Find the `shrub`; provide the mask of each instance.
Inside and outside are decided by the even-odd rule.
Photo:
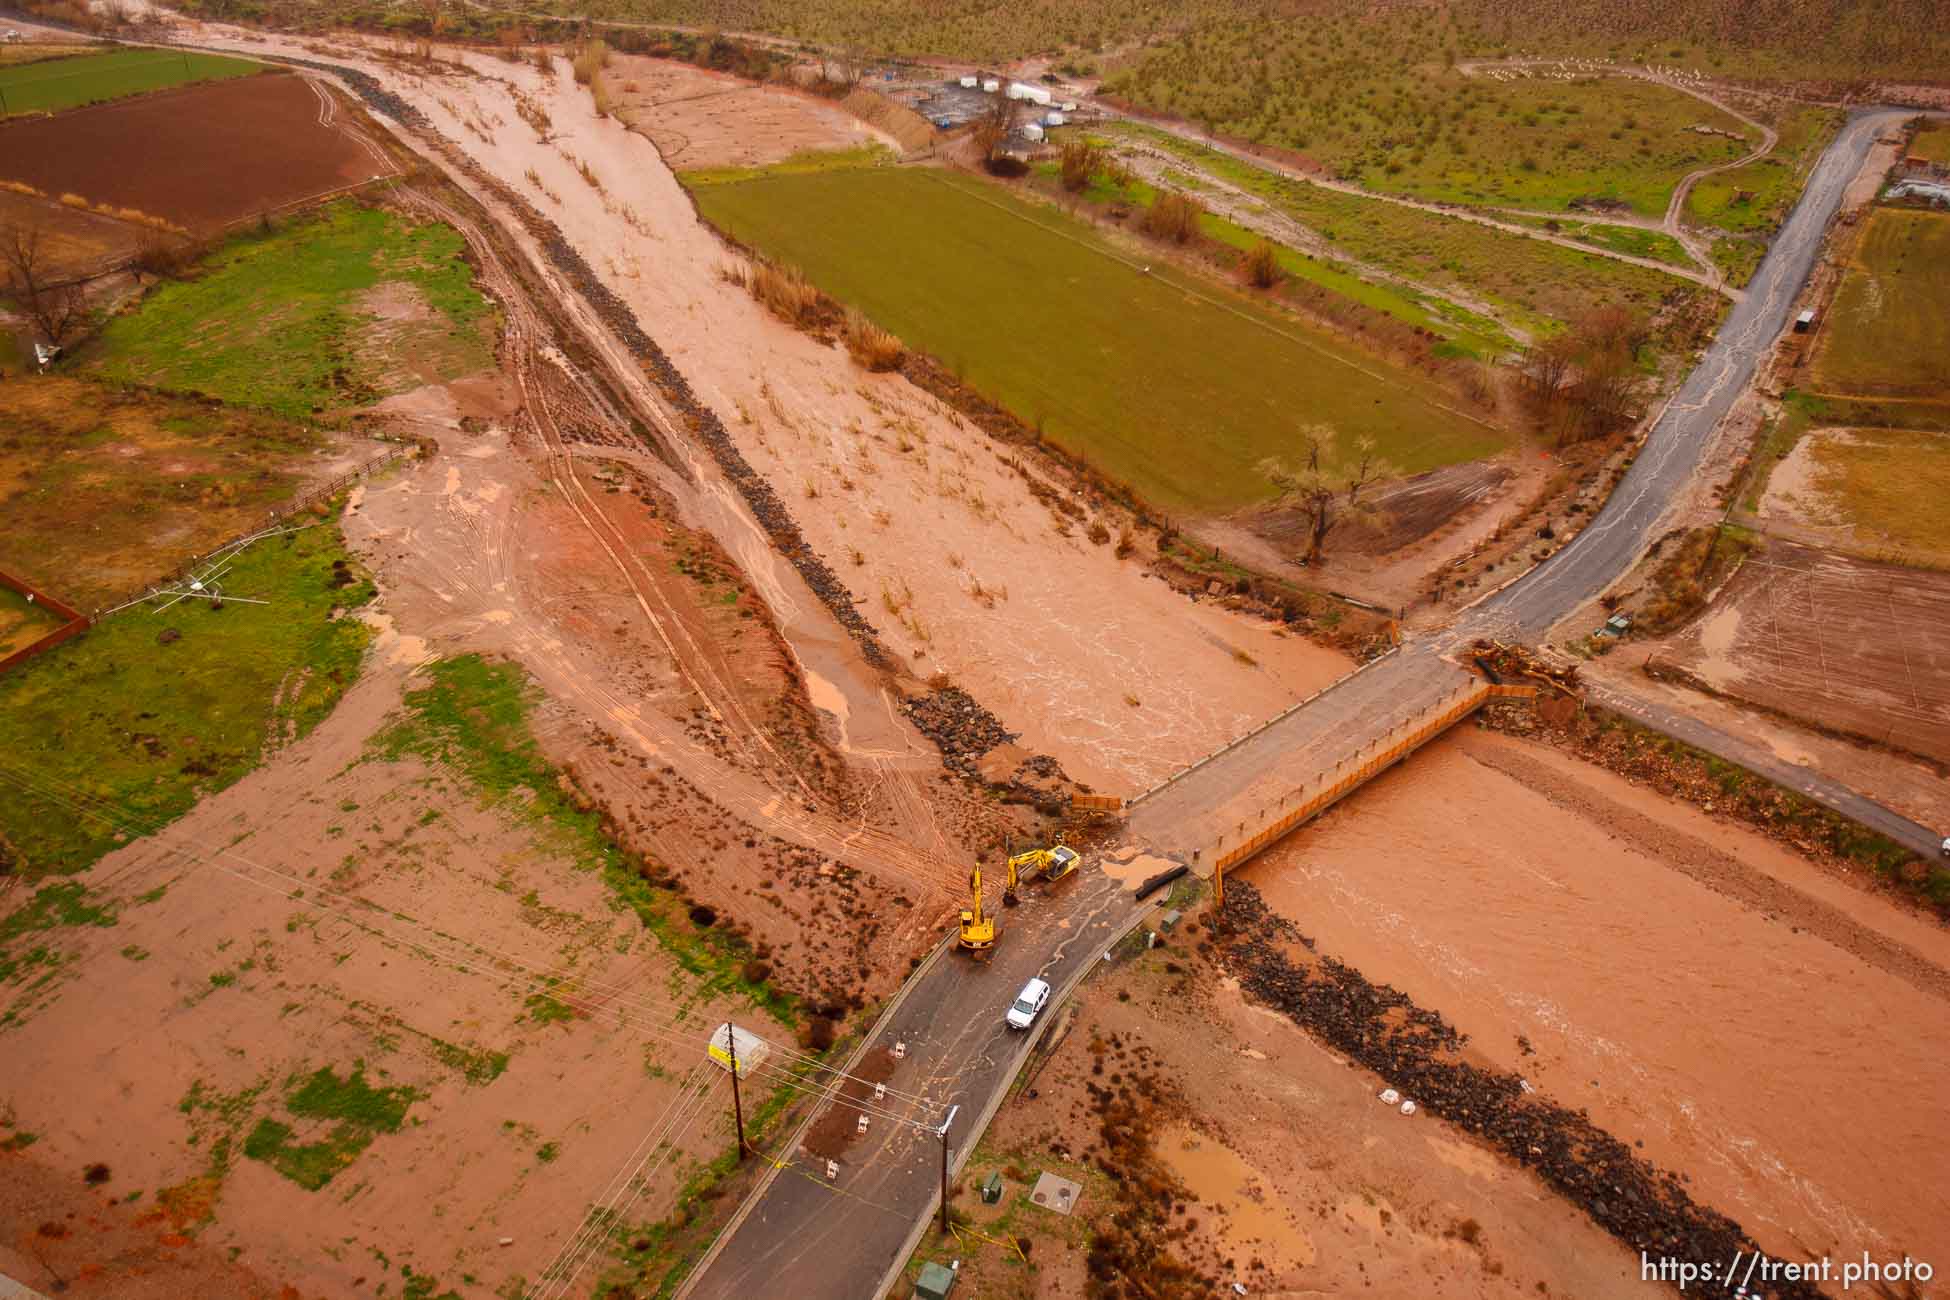
[[[1244,272],[1249,283],[1258,288],[1269,289],[1278,284],[1285,275],[1278,261],[1276,246],[1270,241],[1262,239],[1249,250],[1244,261]]]
[[[846,346],[855,363],[872,372],[884,372],[896,369],[904,357],[904,346],[898,337],[876,325],[856,310],[847,313],[845,333]]]
[[[806,1046],[816,1052],[823,1052],[831,1048],[836,1038],[836,1027],[833,1020],[825,1016],[814,1016],[809,1021],[805,1030]]]
[[[754,298],[787,323],[801,328],[815,321],[819,300],[819,293],[798,268],[761,262],[754,266],[748,280],[748,286]]]
[[[586,42],[577,49],[572,62],[574,78],[578,84],[588,85],[592,83],[603,68],[607,66],[609,59],[608,47],[600,38]]]
[[[153,276],[174,278],[183,274],[201,258],[206,250],[202,244],[151,236],[145,238],[135,254],[134,264],[137,269]]]
[[[1184,194],[1173,191],[1165,191],[1160,193],[1144,214],[1141,225],[1144,232],[1158,239],[1181,244],[1189,242],[1197,237],[1202,210],[1195,200]]]

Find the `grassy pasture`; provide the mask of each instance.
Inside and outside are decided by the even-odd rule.
[[[411,223],[395,214],[341,200],[311,220],[240,238],[214,255],[198,278],[156,288],[135,311],[114,318],[86,355],[86,363],[104,377],[208,395],[297,417],[386,395],[431,380],[457,377],[491,365],[490,308],[474,289],[459,234],[444,225]],[[373,337],[376,316],[366,296],[385,286],[398,286],[419,304],[418,318]]]
[[[1942,400],[1950,396],[1950,216],[1924,211],[1873,208],[1823,329],[1811,387],[1823,392],[1859,396],[1900,396]]]
[[[1813,483],[1825,506],[1855,529],[1860,541],[1907,554],[1923,554],[1941,562],[1950,558],[1950,512],[1943,510],[1943,502],[1950,499],[1950,436],[1940,432],[1890,429],[1855,429],[1839,435],[1815,434],[1810,451],[1817,467]]]
[[[1773,153],[1755,162],[1702,178],[1689,193],[1684,216],[1691,222],[1737,233],[1756,232],[1770,236],[1783,221],[1800,192],[1802,180],[1839,125],[1842,117],[1837,110],[1802,106],[1785,113],[1777,128],[1779,140]]]
[[[1512,346],[1508,335],[1494,322],[1445,300],[1394,285],[1364,278],[1344,264],[1321,259],[1283,245],[1275,245],[1280,268],[1295,281],[1304,281],[1400,321],[1439,334],[1455,351],[1485,357],[1497,355]],[[1119,206],[1135,210],[1152,204],[1158,191],[1136,176],[1119,183],[1100,172],[1080,198],[1099,209]],[[1200,221],[1205,237],[1241,253],[1259,243],[1260,235],[1225,217],[1206,211]],[[1195,194],[1211,186],[1196,176],[1169,168],[1165,178],[1171,186]],[[1061,200],[1057,163],[1037,164],[1040,186]]]
[[[1195,171],[1220,177],[1312,229],[1353,258],[1429,285],[1482,299],[1522,328],[1546,335],[1591,307],[1618,305],[1650,316],[1667,298],[1701,293],[1692,284],[1655,271],[1434,213],[1331,190],[1282,175],[1215,150],[1148,127],[1120,123],[1104,131],[1113,140],[1134,140],[1172,153]]]
[[[1920,157],[1931,162],[1950,162],[1950,121],[1939,119],[1926,119],[1917,132],[1907,152],[1909,156]]]
[[[14,67],[31,63],[46,63],[87,53],[92,47],[85,45],[65,45],[42,42],[23,42],[25,43],[0,45],[0,68]]]
[[[355,676],[369,632],[359,619],[334,616],[371,598],[374,588],[355,570],[334,570],[333,562],[346,556],[335,519],[303,531],[244,550],[224,584],[233,595],[267,598],[271,605],[181,603],[163,614],[131,609],[0,677],[0,753],[35,779],[87,799],[105,799],[143,830],[181,817],[201,794],[227,787],[255,766],[267,745],[304,734],[325,717]],[[37,792],[11,790],[0,802],[0,831],[28,877],[81,870],[121,841],[114,828],[83,816]]]
[[[257,412],[141,392],[50,373],[29,383],[0,382],[0,565],[87,611],[152,582],[190,554],[200,553],[260,525],[267,511],[288,502],[331,446],[329,434]],[[382,449],[365,445],[348,453],[353,460],[367,458]]]
[[[720,228],[777,260],[801,266],[826,293],[855,306],[1069,449],[1163,505],[1217,511],[1272,495],[1259,462],[1291,451],[1297,426],[1325,421],[1345,436],[1372,435],[1396,467],[1411,472],[1492,454],[1507,444],[1503,433],[1439,406],[1431,386],[1224,289],[1158,266],[1149,275],[1122,260],[1086,225],[1016,199],[989,182],[936,170],[875,168],[788,175],[697,188],[699,209]]]
[[[0,68],[0,96],[5,105],[0,117],[29,113],[51,113],[196,82],[253,75],[265,70],[265,65],[231,57],[183,51],[135,48]]]

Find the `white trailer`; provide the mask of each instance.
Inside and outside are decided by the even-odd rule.
[[[996,79],[987,79],[982,82],[981,88],[984,93],[993,94],[997,92],[1000,88],[1000,82]]]
[[[1065,125],[1066,121],[1065,113],[1058,111],[1051,111],[1045,115],[1044,124],[1050,127],[1057,127]]]
[[[959,77],[959,84],[962,88],[971,89],[977,88],[979,84],[979,80],[976,76],[970,75]]]
[[[1027,140],[1034,142],[1041,142],[1045,137],[1045,132],[1041,125],[1034,123],[1029,123],[1022,127],[1022,133]]]
[[[1010,84],[1007,93],[1010,99],[1032,102],[1047,107],[1053,102],[1053,96],[1047,89],[1027,83],[1017,81]]]

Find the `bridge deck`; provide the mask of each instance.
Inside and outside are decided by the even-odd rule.
[[[1397,741],[1417,720],[1453,702],[1481,679],[1422,648],[1399,652],[1341,680],[1298,709],[1230,749],[1194,767],[1143,798],[1129,809],[1130,833],[1157,852],[1190,857],[1196,850],[1202,865],[1268,826],[1298,792],[1313,789],[1351,767],[1362,757]]]

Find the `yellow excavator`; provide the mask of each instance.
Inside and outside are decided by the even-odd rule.
[[[980,955],[993,950],[996,934],[996,924],[994,918],[985,914],[983,908],[980,867],[978,862],[972,873],[972,907],[960,910],[960,944],[961,949]]]
[[[1029,883],[1039,878],[1046,883],[1053,883],[1066,877],[1075,870],[1080,860],[1080,855],[1066,846],[1059,843],[1047,848],[1039,848],[1009,857],[1007,883],[1004,894],[1005,905],[1016,905],[1018,885]]]
[[[1059,881],[1075,871],[1081,857],[1073,850],[1059,843],[1048,848],[1041,848],[1007,857],[1007,877],[1003,899],[1005,906],[1015,906],[1019,901],[1017,891],[1019,884],[1038,879],[1048,882]],[[996,941],[997,927],[995,918],[984,911],[981,882],[981,869],[978,861],[971,876],[971,906],[960,911],[959,947],[978,956],[991,952]]]

